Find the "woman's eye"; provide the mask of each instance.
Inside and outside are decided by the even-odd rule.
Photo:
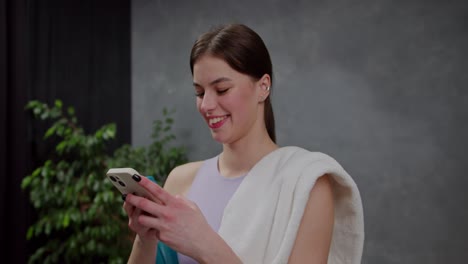
[[[226,89],[221,89],[217,90],[217,92],[218,94],[222,94],[226,93],[229,89],[230,88],[224,88]]]
[[[216,92],[218,95],[222,95],[226,93],[230,88],[219,88],[221,89],[217,89]],[[205,93],[206,92],[202,91],[197,92],[196,90],[195,95],[196,97],[203,98]]]

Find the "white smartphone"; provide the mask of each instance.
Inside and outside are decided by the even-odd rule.
[[[121,194],[125,194],[132,193],[132,194],[144,197],[151,199],[152,197],[145,188],[139,185],[136,181],[132,179],[132,176],[136,174],[141,177],[145,177],[138,173],[135,169],[131,168],[110,168],[106,174],[107,177],[112,183],[120,192]]]

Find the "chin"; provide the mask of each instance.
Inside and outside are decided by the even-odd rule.
[[[216,133],[212,132],[212,138],[219,143],[224,144],[228,143],[230,142],[229,137],[225,136],[227,135],[223,135],[220,133]]]
[[[226,140],[221,137],[214,135],[212,135],[212,138],[217,142],[222,144],[226,143],[227,140]]]

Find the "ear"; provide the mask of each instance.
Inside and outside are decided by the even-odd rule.
[[[268,96],[269,96],[270,92],[271,83],[271,79],[270,75],[266,74],[265,74],[257,81],[257,85],[259,89],[258,98],[260,103],[261,102],[265,101]]]

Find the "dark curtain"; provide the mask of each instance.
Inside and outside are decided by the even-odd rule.
[[[20,188],[21,180],[46,159],[53,149],[53,142],[43,141],[43,135],[47,125],[33,118],[23,108],[29,100],[36,99],[52,104],[55,99],[61,99],[65,106],[74,106],[79,120],[87,132],[92,132],[106,123],[115,122],[117,126],[117,139],[110,145],[110,151],[123,143],[129,143],[131,127],[130,52],[130,0],[99,1],[85,0],[80,1],[62,0],[41,1],[37,0],[0,0],[0,163],[0,236],[2,247],[2,259],[12,258],[17,263],[24,263],[40,241],[26,241],[27,227],[35,221],[35,214],[25,193]]]
[[[25,263],[28,251],[25,234],[29,221],[34,217],[27,200],[27,196],[20,190],[21,179],[29,172],[32,164],[31,155],[31,149],[28,145],[27,136],[28,127],[27,116],[22,110],[27,98],[27,91],[30,81],[28,66],[28,34],[23,34],[28,27],[26,4],[24,1],[14,1],[2,0],[1,5],[0,41],[1,65],[0,73],[1,99],[0,137],[2,141],[0,152],[0,192],[1,198],[0,205],[1,209],[0,222],[2,256],[11,257],[20,263]],[[12,252],[21,252],[16,254]]]

